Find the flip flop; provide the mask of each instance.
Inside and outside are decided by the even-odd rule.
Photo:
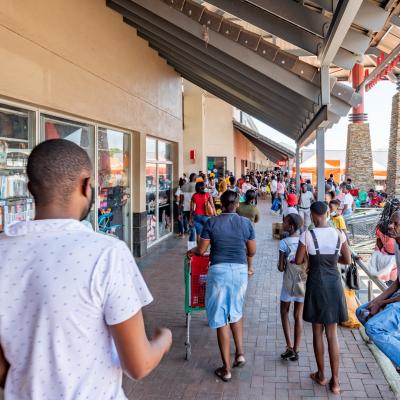
[[[243,368],[246,363],[246,361],[244,355],[240,354],[236,357],[234,364],[233,362],[233,368]]]
[[[248,271],[248,275],[250,276],[254,275],[254,271]]]
[[[329,387],[331,392],[336,395],[340,395],[341,392],[340,387],[339,385],[338,387],[334,389],[333,386],[332,381],[329,382]]]
[[[222,380],[222,381],[227,382],[231,381],[232,377],[231,372],[227,371],[226,370],[224,367],[219,367],[221,368],[217,368],[214,372],[216,376]]]
[[[310,374],[310,377],[313,381],[322,386],[326,385],[327,381],[325,380],[320,380],[318,376],[318,372],[315,372]]]

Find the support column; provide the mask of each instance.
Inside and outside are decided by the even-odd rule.
[[[146,174],[145,170],[146,166],[146,135],[142,133],[136,133],[132,135],[133,142],[132,173],[132,187],[134,188],[132,192],[132,231],[133,253],[134,257],[143,257],[147,252],[147,224],[146,201],[146,194],[145,190],[146,186]]]
[[[391,123],[387,170],[387,192],[389,197],[400,197],[400,93],[398,92],[392,97],[392,104]],[[398,85],[398,89],[400,89],[399,84]]]
[[[373,172],[373,163],[369,123],[366,123],[368,115],[364,113],[364,98],[360,104],[353,108],[353,114],[350,114],[349,119],[351,123],[348,126],[346,157],[346,178],[351,178],[354,185],[361,190],[366,191],[375,187]],[[364,79],[364,68],[362,64],[357,64],[353,67],[352,74],[352,80],[353,88],[357,88],[361,84]],[[359,93],[364,97],[364,88]]]
[[[316,164],[317,170],[317,188],[318,194],[317,201],[324,201],[325,199],[325,128],[318,128],[316,136],[316,156],[317,162],[316,160],[317,166]]]
[[[296,146],[296,168],[296,192],[299,196],[300,192],[300,150],[299,146]]]

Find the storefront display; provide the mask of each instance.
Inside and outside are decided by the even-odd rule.
[[[95,127],[92,125],[81,123],[62,118],[41,114],[41,140],[60,139],[66,139],[72,141],[84,149],[87,153],[94,167],[95,163]],[[95,229],[95,206],[93,205],[87,219]],[[92,178],[93,186],[95,185],[95,172],[93,167]]]
[[[17,221],[31,220],[34,216],[34,204],[27,188],[27,178],[25,172],[28,157],[35,143],[35,113],[10,106],[0,105],[0,232],[4,230],[5,225]]]
[[[130,199],[131,195],[130,186],[130,138],[129,134],[109,129],[99,127],[98,133],[98,228],[100,232],[117,237],[121,240],[124,240],[129,246],[130,240]]]
[[[146,153],[147,157],[146,172],[146,200],[147,222],[147,244],[150,245],[172,232],[173,223],[172,200],[173,165],[171,161],[171,144],[166,142],[147,137],[146,144]]]

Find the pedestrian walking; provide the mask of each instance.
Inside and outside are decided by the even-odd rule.
[[[351,264],[351,254],[344,234],[328,224],[327,219],[328,206],[323,202],[317,201],[311,205],[311,217],[315,228],[302,233],[295,261],[299,266],[309,261],[309,268],[306,288],[303,319],[308,322],[312,323],[314,349],[318,370],[309,376],[317,383],[324,386],[326,382],[324,368],[324,352],[323,333],[326,333],[332,376],[329,385],[331,391],[336,394],[340,394],[339,373],[339,346],[337,336],[337,323],[345,322],[348,318],[346,302],[339,270],[337,264]]]
[[[243,307],[248,280],[247,267],[247,256],[254,256],[256,251],[256,245],[254,229],[249,219],[239,216],[236,212],[238,201],[238,194],[228,190],[221,196],[222,214],[207,221],[203,230],[197,247],[188,252],[188,256],[195,255],[203,255],[211,245],[210,256],[210,266],[207,277],[206,304],[206,309],[209,326],[217,331],[217,337],[223,365],[215,370],[215,374],[226,383],[232,379],[231,370],[230,347],[230,332],[231,330],[235,344],[235,357],[232,367],[243,367],[246,362],[244,355],[243,338]]]
[[[151,341],[147,338],[141,309],[152,301],[152,297],[129,249],[123,241],[95,232],[81,222],[89,215],[94,199],[94,190],[91,184],[93,169],[87,152],[72,142],[60,138],[41,143],[32,150],[27,163],[28,187],[35,200],[36,212],[34,221],[16,222],[7,226],[0,236],[0,343],[0,385],[5,384],[5,398],[10,400],[77,399],[126,399],[122,388],[123,368],[132,378],[139,379],[151,372],[171,346],[172,336],[168,329],[157,329]]]
[[[311,205],[315,200],[313,192],[309,191],[308,188],[307,183],[302,183],[301,185],[301,189],[298,208],[299,214],[302,219],[303,219],[304,223],[304,229],[308,229],[311,224],[311,213],[310,209]]]
[[[249,219],[253,225],[259,222],[260,217],[260,213],[258,208],[255,204],[257,193],[251,189],[246,192],[245,197],[245,202],[240,203],[237,212],[241,216]],[[247,259],[248,267],[248,275],[253,275],[254,271],[252,265],[252,257],[248,255]]]
[[[299,234],[304,222],[298,214],[289,214],[284,217],[283,226],[283,230],[288,232],[289,236],[279,242],[279,253],[278,270],[284,273],[280,298],[280,307],[281,321],[286,343],[286,348],[285,352],[281,354],[281,358],[286,360],[297,361],[299,358],[299,353],[303,324],[302,319],[306,277],[305,264],[299,266],[295,264],[295,257],[299,242]],[[293,315],[295,323],[294,326],[294,343],[291,339],[291,330],[289,314],[291,303],[295,304]]]
[[[195,227],[197,237],[197,241],[198,240],[205,224],[210,217],[216,215],[215,207],[213,201],[212,197],[209,193],[205,191],[205,183],[201,181],[196,183],[195,189],[196,193],[192,197],[191,201],[190,216],[190,225]]]

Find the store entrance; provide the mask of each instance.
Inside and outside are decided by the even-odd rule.
[[[215,174],[216,179],[218,180],[218,178],[223,177],[225,176],[227,163],[227,158],[225,157],[213,157],[209,156],[211,157],[207,157],[207,167],[208,173],[214,172]]]

